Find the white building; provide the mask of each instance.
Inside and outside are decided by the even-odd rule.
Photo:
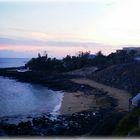
[[[131,101],[132,103],[132,105],[137,106],[138,106],[138,105],[140,102],[140,93],[137,94],[137,95],[133,97]]]

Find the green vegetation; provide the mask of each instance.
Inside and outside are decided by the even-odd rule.
[[[140,108],[137,108],[135,109],[131,112],[126,115],[120,122],[116,128],[114,132],[114,135],[117,136],[122,136],[135,135],[139,135],[140,137],[140,128],[138,128],[138,119],[140,116]]]
[[[128,63],[132,62],[136,52],[134,51],[130,51],[128,54],[126,51],[122,50],[123,51],[117,51],[116,53],[112,53],[107,56],[103,55],[101,51],[98,52],[95,56],[95,58],[91,58],[90,51],[83,52],[79,52],[77,56],[72,56],[68,55],[61,60],[55,58],[51,58],[45,53],[42,57],[39,53],[37,58],[32,58],[25,66],[32,70],[42,71],[51,72],[66,72],[77,69],[84,68],[82,67],[96,66],[100,69],[104,68],[111,65],[116,64]]]
[[[48,57],[48,55],[46,54],[42,56],[39,53],[37,58],[32,58],[26,65],[26,67],[28,67],[32,70],[46,71],[57,72],[65,72],[77,69],[88,66],[92,66],[93,64],[93,59],[89,58],[90,52],[78,52],[80,53],[76,56],[72,56],[68,55],[61,60],[55,59],[57,58],[52,58]]]

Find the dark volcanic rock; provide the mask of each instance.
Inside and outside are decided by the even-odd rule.
[[[89,136],[98,136],[98,135],[102,136],[107,135],[111,135],[112,132],[118,122],[123,115],[122,113],[114,113],[109,110],[101,109],[100,111],[96,112],[86,111],[78,113],[75,113],[70,116],[61,115],[56,118],[58,119],[51,120],[47,115],[45,116],[34,118],[31,120],[33,121],[21,122],[17,125],[13,124],[1,123],[0,126],[0,135],[3,136]]]
[[[126,90],[132,93],[133,94],[138,94],[136,93],[140,91],[140,85],[139,87],[140,79],[140,63],[131,63],[127,64],[124,64],[114,65],[107,68],[101,71],[94,73],[88,77],[92,79],[93,79],[98,82],[100,82],[107,85],[122,89]]]
[[[47,86],[48,88],[52,88],[54,90],[66,90],[72,92],[78,91],[79,90],[84,91],[88,89],[93,89],[90,86],[81,84],[74,83],[69,79],[76,78],[76,76],[63,74],[59,73],[60,74],[55,74],[39,72],[33,71],[21,72],[13,71],[9,71],[8,67],[7,69],[0,69],[0,76],[9,77],[13,78],[18,80],[18,81],[31,83],[36,84],[41,84]]]

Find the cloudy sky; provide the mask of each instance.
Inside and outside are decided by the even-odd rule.
[[[89,1],[85,0],[66,0],[64,1],[60,0],[56,1],[52,0],[39,0],[41,1],[33,0],[24,0],[14,1],[0,1],[0,57],[32,57],[37,56],[38,52],[48,51],[49,56],[56,57],[60,58],[68,54],[74,55],[76,52],[90,50],[92,54],[100,50],[105,54],[107,54],[123,47],[130,46],[140,46],[140,20],[139,16],[140,12],[140,7],[139,9],[140,1],[138,0],[93,0]]]

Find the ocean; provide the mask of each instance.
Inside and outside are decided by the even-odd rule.
[[[46,87],[39,85],[35,84],[25,83],[17,81],[14,79],[7,78],[0,76],[0,117],[8,117],[20,115],[28,115],[46,113],[59,114],[59,109],[60,109],[63,98],[63,92],[50,90]],[[9,58],[3,59],[5,58],[0,58],[0,67],[2,68],[9,67],[13,67],[22,66],[30,59],[26,59],[18,58],[20,59],[14,58]]]
[[[16,67],[23,66],[31,59],[28,58],[0,58],[0,68],[12,67]]]

